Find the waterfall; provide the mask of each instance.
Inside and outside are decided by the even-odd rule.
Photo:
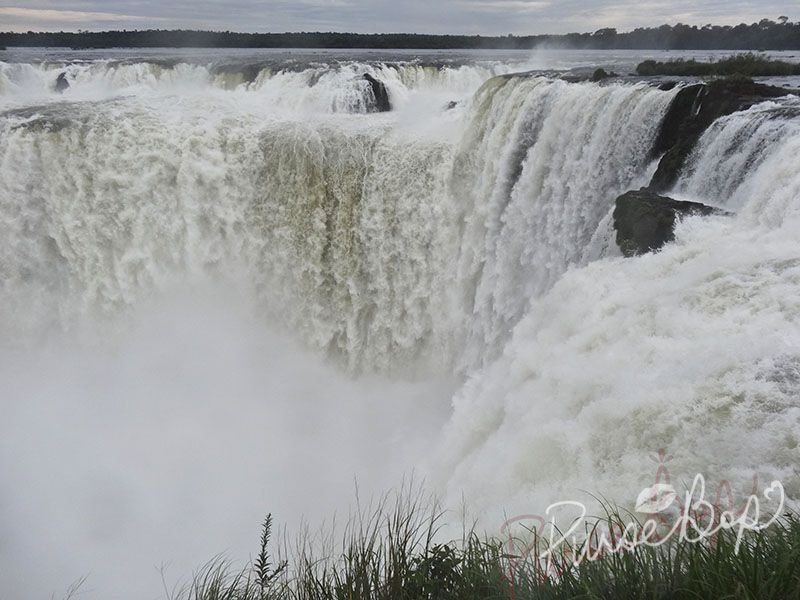
[[[230,64],[98,60],[86,62],[0,63],[0,106],[24,106],[33,103],[61,102],[65,99],[94,100],[122,95],[186,94],[205,94],[224,91],[250,94],[277,109],[323,113],[349,113],[362,114],[368,112],[369,86],[362,76],[368,73],[386,84],[395,104],[402,104],[413,92],[421,90],[441,95],[443,103],[473,93],[487,78],[512,71],[512,66],[502,63],[458,65],[433,65],[417,62],[372,63],[360,62],[310,65],[289,60],[260,62],[252,64]],[[63,74],[70,87],[63,95],[55,91],[56,79]]]
[[[365,120],[356,116],[303,118],[268,115],[268,107],[238,106],[246,92],[184,100],[177,108],[161,97],[59,104],[6,112],[0,124],[3,144],[1,192],[4,237],[3,286],[7,306],[17,307],[4,326],[37,320],[36,309],[50,321],[92,311],[113,312],[181,279],[233,273],[252,283],[267,310],[314,347],[342,360],[352,371],[414,367],[466,370],[496,356],[533,299],[545,291],[570,267],[587,264],[591,245],[621,192],[646,180],[648,150],[672,94],[641,86],[572,85],[535,77],[492,78],[477,94],[450,135],[426,134],[382,120]],[[283,92],[288,100],[295,89],[290,85]]]
[[[648,152],[673,95],[642,86],[572,85],[540,78],[499,78],[490,81],[476,96],[473,116],[455,161],[453,193],[460,203],[461,234],[457,278],[461,285],[468,365],[498,355],[516,324],[527,311],[530,301],[549,289],[568,268],[582,265],[605,251],[592,252],[592,241],[605,232],[615,198],[626,190],[647,183]]]
[[[483,507],[502,503],[509,510],[543,510],[550,502],[577,497],[590,481],[610,498],[632,501],[637,490],[653,481],[656,451],[662,447],[670,454],[669,471],[689,482],[698,472],[708,477],[714,490],[727,481],[737,498],[750,493],[754,476],[761,485],[779,478],[792,498],[800,492],[797,476],[800,374],[800,242],[796,234],[800,225],[800,125],[795,97],[764,103],[720,119],[704,133],[671,195],[704,202],[737,212],[734,217],[688,218],[678,225],[676,242],[656,254],[630,259],[608,258],[565,273],[549,291],[534,299],[500,358],[471,377],[454,399],[454,413],[440,447],[441,469],[453,494],[464,493]]]
[[[647,185],[656,169],[652,147],[676,93],[637,83],[572,83],[515,70],[509,63],[428,64],[423,61],[300,61],[285,57],[269,61],[103,60],[0,63],[0,377],[5,418],[0,421],[3,530],[8,540],[4,586],[45,595],[94,568],[106,597],[125,579],[136,597],[154,595],[141,572],[177,555],[186,571],[229,543],[244,553],[265,505],[288,521],[335,505],[355,472],[366,473],[373,485],[391,485],[413,464],[451,508],[465,499],[493,527],[512,514],[541,514],[552,501],[587,500],[587,490],[627,508],[652,481],[664,448],[675,483],[701,474],[749,494],[753,483],[781,479],[790,497],[800,495],[800,238],[800,104],[790,96],[721,118],[704,132],[668,195],[724,208],[733,215],[685,218],[676,225],[675,240],[657,253],[623,259],[615,245],[612,213],[617,195]],[[45,578],[30,577],[42,551],[67,538],[75,552],[50,552],[60,560]],[[366,73],[385,84],[394,110],[372,115]],[[53,87],[62,72],[71,86],[60,94]]]
[[[800,191],[800,174],[795,166],[800,134],[800,101],[792,96],[777,102],[765,102],[750,109],[718,120],[704,135],[690,159],[682,179],[676,186],[675,193],[701,199],[708,203],[741,213],[741,220],[773,227],[786,226],[794,222],[798,208],[797,198]]]

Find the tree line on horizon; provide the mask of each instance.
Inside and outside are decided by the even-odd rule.
[[[707,25],[699,27],[682,24],[668,25],[652,28],[638,28],[629,32],[619,32],[613,28],[606,28],[590,33],[573,33],[561,35],[502,36],[405,34],[366,34],[313,32],[291,33],[247,33],[182,30],[149,30],[89,32],[52,32],[0,33],[0,47],[66,47],[78,49],[124,47],[276,48],[381,49],[531,49],[541,46],[560,48],[579,49],[748,50],[800,50],[800,22],[794,23],[782,15],[776,22],[765,18],[756,23],[731,26]]]

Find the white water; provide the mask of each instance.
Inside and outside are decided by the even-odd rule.
[[[720,120],[704,135],[673,195],[736,210],[736,217],[688,218],[678,226],[676,242],[657,254],[631,259],[602,260],[565,274],[550,292],[532,302],[499,361],[473,375],[454,400],[455,409],[440,450],[450,490],[463,490],[480,505],[493,506],[502,497],[508,510],[539,513],[552,501],[580,496],[578,489],[632,502],[633,491],[655,481],[657,449],[665,448],[672,457],[667,468],[687,482],[700,472],[713,482],[712,497],[723,480],[730,482],[738,499],[750,495],[754,475],[764,490],[774,478],[783,481],[790,499],[800,495],[798,471],[800,432],[800,322],[800,212],[800,131],[793,99],[780,105],[768,103]]]
[[[361,64],[260,73],[251,84],[188,63],[174,68],[135,64],[113,67],[106,63],[69,66],[71,88],[61,97],[49,88],[59,71],[39,65],[2,65],[0,134],[0,316],[3,425],[0,565],[0,589],[48,594],[91,571],[89,587],[99,597],[158,596],[157,564],[173,560],[177,577],[221,550],[245,557],[263,511],[289,522],[304,514],[317,521],[349,501],[354,475],[372,492],[395,483],[414,464],[455,504],[462,495],[495,526],[503,511],[541,512],[553,500],[579,499],[583,489],[629,504],[656,473],[652,454],[667,447],[675,475],[744,481],[779,477],[797,495],[799,294],[797,120],[789,112],[771,120],[772,103],[720,121],[705,136],[674,194],[734,209],[736,218],[687,219],[679,228],[677,242],[656,255],[622,260],[613,243],[610,216],[616,195],[647,183],[649,149],[673,94],[637,85],[573,84],[533,77],[489,78],[483,66],[438,69]],[[396,110],[389,114],[363,115],[363,72],[385,80]],[[53,557],[47,577],[38,576],[42,555]],[[449,406],[455,377],[465,381]]]
[[[2,325],[10,329],[62,326],[86,312],[112,313],[177,282],[212,275],[249,281],[267,309],[315,348],[342,356],[351,369],[403,370],[420,362],[435,369],[474,364],[499,351],[530,297],[547,290],[568,267],[588,261],[590,242],[618,193],[645,182],[645,156],[672,95],[644,87],[570,85],[538,78],[492,79],[475,97],[470,108],[450,111],[423,95],[414,108],[374,118],[316,115],[280,110],[245,91],[184,94],[176,104],[173,94],[54,105],[8,112],[1,133],[7,141],[3,162],[3,208],[8,232],[4,255],[6,301],[18,307]]]
[[[21,106],[69,100],[95,100],[133,94],[140,96],[204,93],[217,90],[252,94],[259,103],[271,105],[274,109],[320,113],[368,113],[369,84],[362,77],[367,73],[383,81],[389,89],[395,107],[402,107],[415,92],[424,91],[430,96],[440,95],[443,105],[474,92],[483,82],[494,75],[513,71],[512,65],[496,62],[479,65],[430,66],[416,63],[388,63],[349,62],[337,65],[319,64],[261,64],[226,67],[209,64],[145,62],[100,60],[88,62],[0,63],[0,106]],[[63,96],[54,92],[56,79],[63,74],[70,86]]]

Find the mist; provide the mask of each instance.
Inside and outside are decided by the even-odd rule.
[[[70,583],[86,576],[80,594],[100,598],[162,598],[162,570],[169,587],[184,581],[194,570],[221,552],[242,567],[257,545],[259,524],[268,512],[295,532],[304,518],[312,528],[346,512],[355,500],[356,485],[364,500],[396,486],[405,473],[424,479],[424,461],[449,410],[450,383],[444,381],[411,383],[366,376],[356,380],[258,320],[237,295],[207,288],[174,294],[143,307],[99,341],[96,325],[91,334],[55,334],[24,349],[3,347],[0,372],[4,417],[0,426],[0,565],[0,598],[61,597]]]

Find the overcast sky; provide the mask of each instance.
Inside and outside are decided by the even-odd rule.
[[[636,27],[682,22],[692,24],[735,24],[786,15],[793,21],[800,15],[800,4],[796,0],[406,0],[0,0],[0,31],[101,29],[188,28],[246,31],[326,31],[515,34],[589,31],[611,26],[624,30]]]

